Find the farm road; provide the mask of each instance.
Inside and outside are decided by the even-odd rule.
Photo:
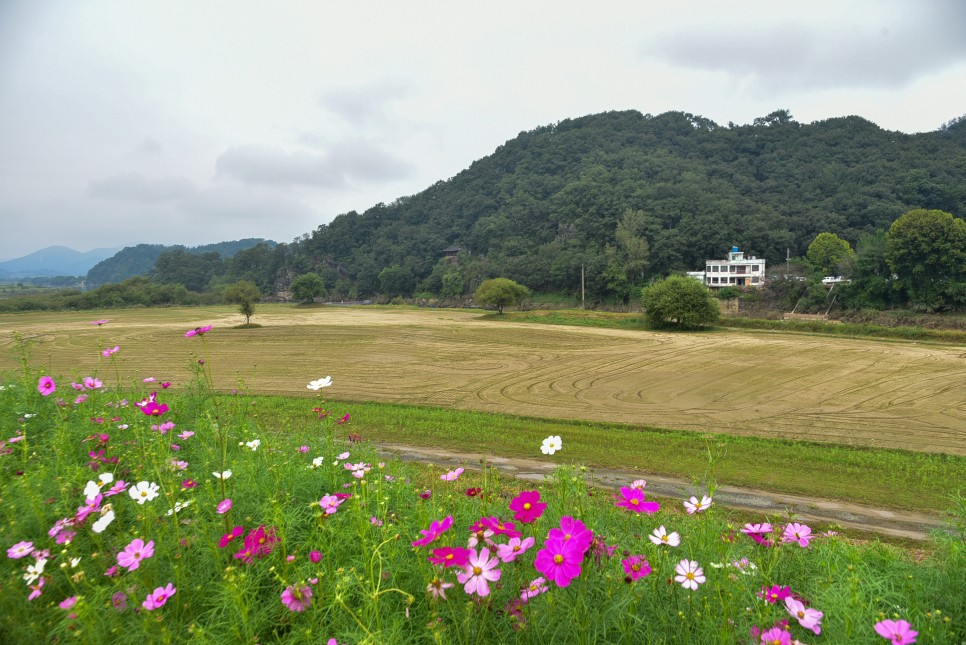
[[[722,485],[715,494],[715,502],[724,506],[768,515],[792,513],[799,519],[838,525],[845,529],[852,529],[916,540],[927,540],[929,531],[948,528],[940,517],[919,513],[867,507],[840,501],[800,496]],[[450,467],[461,465],[467,468],[479,470],[482,458],[506,475],[531,482],[541,482],[549,478],[556,465],[535,459],[508,458],[478,453],[456,453],[452,451],[390,443],[376,443],[376,448],[381,452],[394,455],[404,461],[430,463]],[[615,489],[636,479],[647,479],[647,492],[658,496],[685,499],[698,492],[689,480],[644,474],[638,471],[596,468],[587,468],[599,486]]]

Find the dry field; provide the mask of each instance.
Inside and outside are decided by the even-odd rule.
[[[737,434],[787,438],[966,455],[966,347],[755,332],[676,334],[522,324],[488,320],[473,312],[330,307],[304,310],[284,305],[260,305],[254,319],[264,327],[250,330],[230,329],[244,320],[230,308],[135,310],[88,313],[0,314],[0,370],[17,366],[13,336],[17,331],[36,340],[31,363],[46,366],[50,373],[84,377],[96,368],[101,348],[118,344],[122,380],[154,376],[180,383],[187,377],[191,353],[207,352],[218,388],[242,387],[251,392],[307,395],[306,382],[331,374],[336,384],[325,394],[338,399],[386,401],[554,418],[595,420]],[[202,323],[216,326],[204,340],[183,338],[184,331]],[[89,323],[99,317],[112,319],[100,330]],[[112,381],[102,364],[100,376]]]

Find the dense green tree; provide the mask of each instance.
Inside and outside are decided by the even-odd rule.
[[[528,296],[530,292],[528,288],[506,278],[494,278],[485,281],[474,291],[474,301],[482,306],[496,308],[499,314],[503,313],[505,307],[516,304]]]
[[[840,275],[840,264],[849,259],[854,253],[848,242],[833,233],[823,232],[818,235],[809,246],[806,254],[806,258],[812,270],[821,276]]]
[[[226,302],[238,305],[240,313],[246,317],[246,324],[250,324],[250,319],[255,311],[255,303],[261,298],[261,294],[256,284],[247,280],[241,280],[227,287],[224,292],[224,298]]]
[[[880,230],[873,234],[867,235],[859,239],[854,257],[850,261],[849,275],[850,281],[840,287],[840,300],[847,308],[854,309],[870,308],[875,309],[885,309],[900,303],[901,292],[896,288],[893,272],[887,261],[888,243],[885,230]]]
[[[628,280],[634,283],[641,283],[645,276],[645,272],[649,264],[650,246],[645,236],[647,228],[647,217],[645,212],[629,209],[624,214],[616,229],[615,238],[621,255],[620,259],[623,264],[623,270]]]
[[[391,299],[396,296],[407,296],[411,294],[414,286],[414,280],[412,272],[407,268],[395,264],[381,270],[378,275],[381,292]]]
[[[966,281],[966,222],[947,212],[936,210],[917,209],[908,212],[896,220],[889,229],[887,236],[888,247],[886,260],[896,275],[898,285],[908,294],[910,302],[915,306],[930,311],[966,304],[961,298],[962,283]]]
[[[322,278],[314,272],[310,272],[299,276],[292,281],[291,286],[292,297],[297,301],[303,303],[311,303],[315,298],[323,296],[325,292],[325,284]]]
[[[719,319],[720,311],[717,302],[709,290],[699,281],[687,276],[672,276],[645,287],[642,291],[641,301],[648,322],[655,327],[675,326],[684,329],[694,329],[714,323]]]

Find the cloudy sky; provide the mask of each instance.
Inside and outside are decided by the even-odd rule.
[[[955,0],[747,2],[641,0],[586,3],[535,0],[477,3],[441,2],[185,0],[100,1],[4,0],[0,2],[0,260],[18,257],[53,244],[82,251],[140,243],[199,244],[256,236],[287,242],[348,211],[410,195],[453,175],[522,131],[571,117],[625,108],[655,114],[671,110],[691,112],[721,123],[745,124],[776,109],[788,109],[802,124],[856,113],[889,130],[924,133],[966,112],[966,2]]]

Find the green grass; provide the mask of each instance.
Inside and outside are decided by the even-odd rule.
[[[650,427],[573,421],[569,422],[506,415],[395,404],[352,401],[351,429],[370,440],[440,448],[508,457],[540,457],[539,446],[545,436],[560,435],[566,448],[551,459],[558,463],[622,469],[635,469],[648,473],[687,478],[704,474],[709,448],[721,455],[714,475],[720,483],[892,508],[934,512],[948,509],[951,497],[966,481],[966,457],[895,450],[852,448],[818,443],[706,434]],[[296,421],[305,404],[302,397],[255,396],[259,413],[281,425]]]
[[[864,338],[895,339],[952,343],[966,343],[966,331],[930,329],[913,326],[900,326],[892,327],[870,324],[791,320],[785,321],[728,317],[720,320],[718,325],[697,333],[708,333],[718,329],[748,329]],[[638,312],[633,314],[574,310],[554,311],[507,312],[502,319],[520,322],[645,331],[655,331]],[[668,327],[659,331],[674,331]]]

